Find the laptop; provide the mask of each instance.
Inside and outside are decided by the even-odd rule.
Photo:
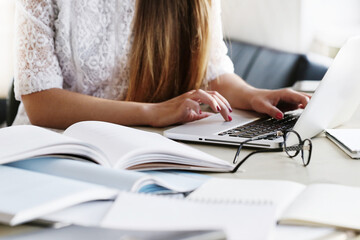
[[[356,110],[360,102],[360,37],[356,37],[348,40],[347,42],[341,49],[319,85],[304,111],[297,111],[285,114],[286,119],[279,123],[284,124],[289,126],[280,126],[278,130],[292,129],[298,132],[303,139],[307,138],[311,138],[322,132],[324,129],[333,128],[340,125],[348,120]],[[238,145],[249,138],[254,136],[251,131],[258,133],[255,121],[262,123],[269,121],[275,124],[278,120],[273,119],[263,120],[264,115],[248,111],[234,110],[231,115],[233,119],[231,122],[225,122],[220,114],[215,114],[209,117],[165,130],[163,136],[176,140],[209,143],[232,145]],[[265,139],[249,142],[244,146],[266,148],[276,148],[281,146],[282,142],[282,138],[277,138]],[[244,126],[250,131],[245,134],[238,134],[237,129]],[[268,129],[267,124],[265,124],[265,128]],[[259,127],[264,128],[264,124]],[[259,134],[264,134],[264,130]]]

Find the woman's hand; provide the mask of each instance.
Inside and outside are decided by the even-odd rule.
[[[263,89],[258,89],[248,85],[245,81],[235,74],[225,74],[220,76],[218,80],[211,81],[209,85],[211,89],[216,90],[224,96],[232,105],[235,108],[247,110],[253,110],[261,113],[265,113],[275,118],[279,119],[283,118],[283,111],[287,111],[305,107],[309,100],[310,96],[306,94],[294,91],[290,89],[269,90]]]
[[[209,105],[214,112],[220,112],[223,117],[226,121],[231,121],[232,119],[230,115],[229,115],[232,110],[230,105],[228,101],[221,95],[215,91],[193,90],[179,96],[164,102],[153,104],[149,107],[150,125],[156,127],[162,127],[167,126],[178,123],[184,123],[193,121],[207,117],[212,114],[207,112],[202,112],[200,106],[200,102]]]
[[[306,94],[302,93],[289,89],[269,90],[259,89],[255,89],[251,91],[253,92],[252,97],[250,97],[249,102],[251,109],[261,113],[265,113],[274,118],[279,119],[283,119],[283,112],[294,110],[300,108],[305,108],[310,98],[310,96]]]

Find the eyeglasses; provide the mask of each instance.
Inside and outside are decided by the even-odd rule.
[[[235,173],[244,162],[251,156],[257,153],[272,152],[281,152],[285,151],[290,158],[295,158],[300,154],[302,161],[304,167],[306,167],[310,162],[312,150],[312,143],[310,139],[306,139],[302,140],[300,136],[297,132],[293,130],[283,132],[281,131],[273,132],[268,134],[262,135],[246,140],[240,144],[235,155],[233,162],[236,166],[235,165],[234,169],[230,172]],[[283,142],[281,148],[269,149],[263,149],[257,150],[252,152],[246,156],[240,161],[238,161],[239,156],[240,152],[245,144],[253,141],[265,139],[273,138],[276,137],[283,137]]]

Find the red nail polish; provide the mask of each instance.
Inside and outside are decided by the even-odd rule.
[[[230,116],[228,116],[228,121],[232,121],[232,117]]]
[[[199,114],[202,114],[202,112],[203,111],[199,110]]]
[[[221,111],[221,109],[218,105],[217,107],[217,111]]]
[[[281,113],[277,113],[276,115],[276,119],[280,120],[281,119],[283,118],[283,114]]]
[[[230,113],[233,112],[233,111],[230,107],[229,109]]]

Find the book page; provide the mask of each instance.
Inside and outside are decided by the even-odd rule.
[[[105,157],[101,150],[77,139],[66,136],[40,127],[29,125],[20,125],[0,129],[0,164],[2,164],[37,156],[46,155],[65,155],[63,154],[83,156],[91,158],[101,164],[106,164]]]
[[[203,175],[194,173],[175,171],[149,171],[143,172],[115,169],[108,168],[88,162],[83,162],[60,158],[58,157],[43,157],[41,158],[29,159],[7,164],[9,166],[52,175],[65,178],[72,179],[116,189],[121,191],[144,192],[157,194],[164,193],[187,193],[193,191],[210,178],[210,177]]]
[[[157,185],[159,185],[166,189],[172,190],[181,193],[188,193],[193,191],[212,178],[209,176],[192,172],[170,170],[166,171],[162,171],[145,171],[143,172],[153,177],[156,181]],[[144,193],[153,193],[153,185],[145,186],[141,188],[139,192]],[[169,193],[169,191],[164,191],[164,193]]]
[[[353,158],[360,158],[360,129],[326,129],[326,136]]]
[[[108,201],[96,201],[86,202],[79,204],[48,214],[41,217],[40,220],[43,220],[51,222],[59,222],[79,225],[82,226],[99,226],[102,220],[106,214],[111,208],[114,202],[114,201],[110,200]]]
[[[11,225],[15,225],[36,219],[43,215],[80,203],[93,200],[112,199],[116,197],[117,191],[99,186],[82,182],[48,175],[11,167],[0,165],[0,221]]]
[[[212,178],[192,193],[187,198],[200,200],[202,199],[223,200],[227,201],[243,199],[244,200],[262,200],[266,199],[273,202],[276,207],[276,218],[278,218],[282,213],[299,194],[305,189],[305,185],[289,181],[275,180],[259,180],[237,179]]]
[[[110,123],[93,121],[85,121],[70,126],[63,134],[89,143],[96,146],[106,153],[111,165],[115,168],[127,169],[135,165],[158,162],[173,163],[177,163],[185,165],[192,165],[213,168],[219,168],[227,170],[232,169],[232,165],[211,155],[205,153],[181,143],[176,142],[166,138],[159,134],[139,130]]]
[[[282,215],[280,223],[292,223],[299,224],[332,226],[360,230],[360,210],[359,206],[360,192],[360,188],[341,185],[329,184],[314,184],[307,187],[286,210]]]
[[[103,227],[137,230],[167,231],[184,230],[221,229],[225,231],[228,239],[242,239],[265,240],[270,238],[275,226],[274,210],[274,206],[268,203],[254,202],[217,202],[180,199],[150,195],[128,193],[122,192],[118,197],[114,204],[102,222]]]
[[[28,159],[8,164],[6,165],[10,166],[33,171],[52,175],[60,177],[82,181],[84,182],[96,184],[123,191],[137,191],[142,184],[152,178],[152,177],[144,173],[132,171],[128,171],[108,168],[89,162],[83,162],[66,159],[59,157],[41,157],[43,158]]]

